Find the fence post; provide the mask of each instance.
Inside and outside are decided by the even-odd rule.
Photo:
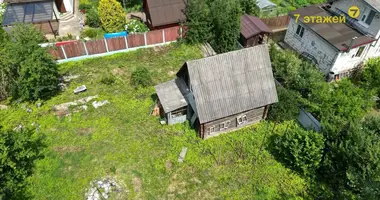
[[[124,36],[126,47],[126,49],[130,48],[128,47],[128,43],[127,36]]]
[[[181,25],[180,27],[180,36],[181,40],[183,36],[183,30]]]
[[[146,32],[144,34],[144,38],[145,46],[147,46],[147,43]]]
[[[86,45],[86,43],[84,41],[83,44],[85,49],[86,55],[88,55],[88,51]]]
[[[64,55],[65,59],[67,59],[67,56],[65,51],[62,45],[61,48],[61,49]]]
[[[162,30],[163,43],[167,42],[165,40],[165,29]]]
[[[107,41],[107,39],[104,39],[105,44],[107,52],[109,52]]]

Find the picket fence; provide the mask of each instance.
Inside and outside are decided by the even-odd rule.
[[[111,38],[107,39],[101,39],[86,41],[82,41],[76,40],[72,41],[58,42],[53,44],[45,45],[44,46],[48,47],[49,52],[56,60],[61,61],[67,60],[78,57],[86,57],[94,55],[107,53],[139,48],[140,47],[146,47],[154,45],[165,44],[169,42],[176,41],[177,39],[182,37],[183,33],[182,27],[176,26],[178,27],[173,27],[164,29],[151,31],[145,33],[131,34],[127,35],[129,36]]]

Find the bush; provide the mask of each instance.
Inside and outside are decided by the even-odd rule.
[[[100,17],[99,16],[98,12],[94,7],[93,9],[89,9],[86,14],[86,24],[91,27],[96,28],[100,27],[101,25]]]
[[[100,0],[98,9],[101,22],[103,28],[106,32],[111,33],[122,31],[124,30],[125,20],[125,14],[122,7],[120,3],[115,0]]]
[[[79,10],[87,10],[85,11],[92,9],[92,5],[88,3],[83,3],[79,5]]]
[[[126,24],[126,25],[128,33],[141,33],[148,32],[149,30],[149,28],[142,22],[139,20],[133,19]]]
[[[88,37],[92,39],[93,39],[101,37],[103,37],[104,33],[104,31],[100,28],[88,28],[84,29],[81,35],[81,37],[86,38],[84,37]]]
[[[116,83],[116,79],[115,77],[111,75],[109,75],[102,77],[103,78],[99,81],[103,84],[110,85],[114,85],[112,84]]]
[[[297,125],[293,123],[288,126],[283,135],[278,137],[274,139],[273,147],[276,155],[288,165],[295,170],[306,176],[315,174],[316,169],[319,167],[322,156],[324,145],[324,139],[322,135],[313,131],[307,131]]]
[[[298,106],[298,103],[301,98],[299,94],[297,92],[280,87],[277,87],[277,90],[279,102],[271,106],[268,115],[268,119],[278,122],[279,122],[296,119],[299,114],[300,110]]]
[[[144,67],[139,67],[141,68],[138,68],[132,73],[131,80],[133,86],[136,87],[147,87],[153,85],[153,82],[150,74],[148,69]]]
[[[25,189],[28,182],[25,180],[32,175],[34,167],[34,162],[42,157],[41,151],[45,146],[43,142],[42,137],[37,136],[30,130],[12,131],[8,131],[0,130],[0,172],[0,198],[5,199],[30,199],[26,198]]]

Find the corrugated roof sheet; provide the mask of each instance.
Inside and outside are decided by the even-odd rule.
[[[11,4],[7,5],[6,10],[3,17],[3,25],[8,25],[21,22],[22,23],[29,23],[45,21],[50,20],[53,18],[53,1],[40,1],[42,2],[27,3],[23,3]]]
[[[270,9],[272,8],[276,8],[274,7],[278,6],[269,0],[257,0],[257,6],[262,10]]]
[[[375,41],[375,39],[369,36],[364,35],[354,29],[343,23],[302,23],[308,27],[328,42],[334,46],[338,49],[342,51],[346,50],[350,43],[353,37],[357,37],[353,45],[353,48],[359,46]],[[318,5],[313,5],[302,8],[298,9],[289,13],[290,16],[294,18],[294,14],[300,14],[299,21],[304,22],[304,16],[332,16]]]
[[[165,113],[167,113],[183,107],[188,105],[185,99],[180,90],[179,85],[182,83],[179,83],[180,79],[175,79],[155,86],[155,88],[161,104],[163,108]]]
[[[154,27],[178,23],[185,20],[186,18],[184,14],[185,4],[184,0],[147,0],[147,4],[151,18],[151,22]]]
[[[247,15],[243,15],[241,18],[241,34],[247,39],[256,35],[260,33],[270,33],[271,31],[271,30],[260,18],[252,16]]]
[[[191,88],[194,96],[200,123],[204,123],[232,115],[277,102],[278,99],[267,45],[259,45],[253,47],[209,57],[203,59],[190,61],[186,63],[190,78]]]

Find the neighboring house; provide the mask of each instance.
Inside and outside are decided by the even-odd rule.
[[[146,14],[147,24],[150,29],[158,29],[171,27],[178,26],[180,22],[184,22],[186,19],[184,12],[185,8],[185,0],[143,0],[143,7]]]
[[[4,0],[4,3],[7,3],[6,9],[3,18],[3,25],[6,30],[11,30],[13,24],[18,23],[32,23],[39,30],[46,34],[52,33],[53,34],[58,34],[59,22],[58,18],[59,14],[55,6],[55,2],[51,0]]]
[[[243,15],[241,18],[241,29],[239,43],[244,47],[251,47],[257,45],[262,44],[267,42],[268,35],[272,32],[270,28],[259,18],[252,16],[247,15]]]
[[[375,55],[374,53],[369,53],[373,46],[378,47],[373,29],[380,29],[379,20],[374,18],[373,12],[362,11],[361,17],[357,20],[351,18],[346,14],[349,6],[356,5],[349,1],[339,1],[333,3],[332,6],[328,5],[314,5],[298,9],[289,13],[291,18],[284,41],[291,47],[310,60],[319,66],[320,70],[325,73],[329,80],[342,78],[348,75],[354,69],[362,64],[366,59]],[[340,16],[345,14],[346,23],[305,23],[304,18],[310,16],[320,16],[324,17],[335,16]],[[363,28],[362,24],[368,23],[369,29]],[[297,23],[295,14],[296,15],[300,15]],[[344,8],[340,4],[348,6]],[[337,6],[342,8],[337,10]]]
[[[168,124],[183,123],[186,119],[190,121],[191,126],[195,128],[201,138],[206,138],[216,136],[222,133],[238,129],[247,125],[256,123],[263,119],[265,119],[270,105],[278,101],[277,93],[271,66],[269,53],[267,45],[260,45],[243,49],[196,60],[186,62],[178,72],[176,79],[170,81],[156,86],[155,87],[159,100],[159,104]]]

